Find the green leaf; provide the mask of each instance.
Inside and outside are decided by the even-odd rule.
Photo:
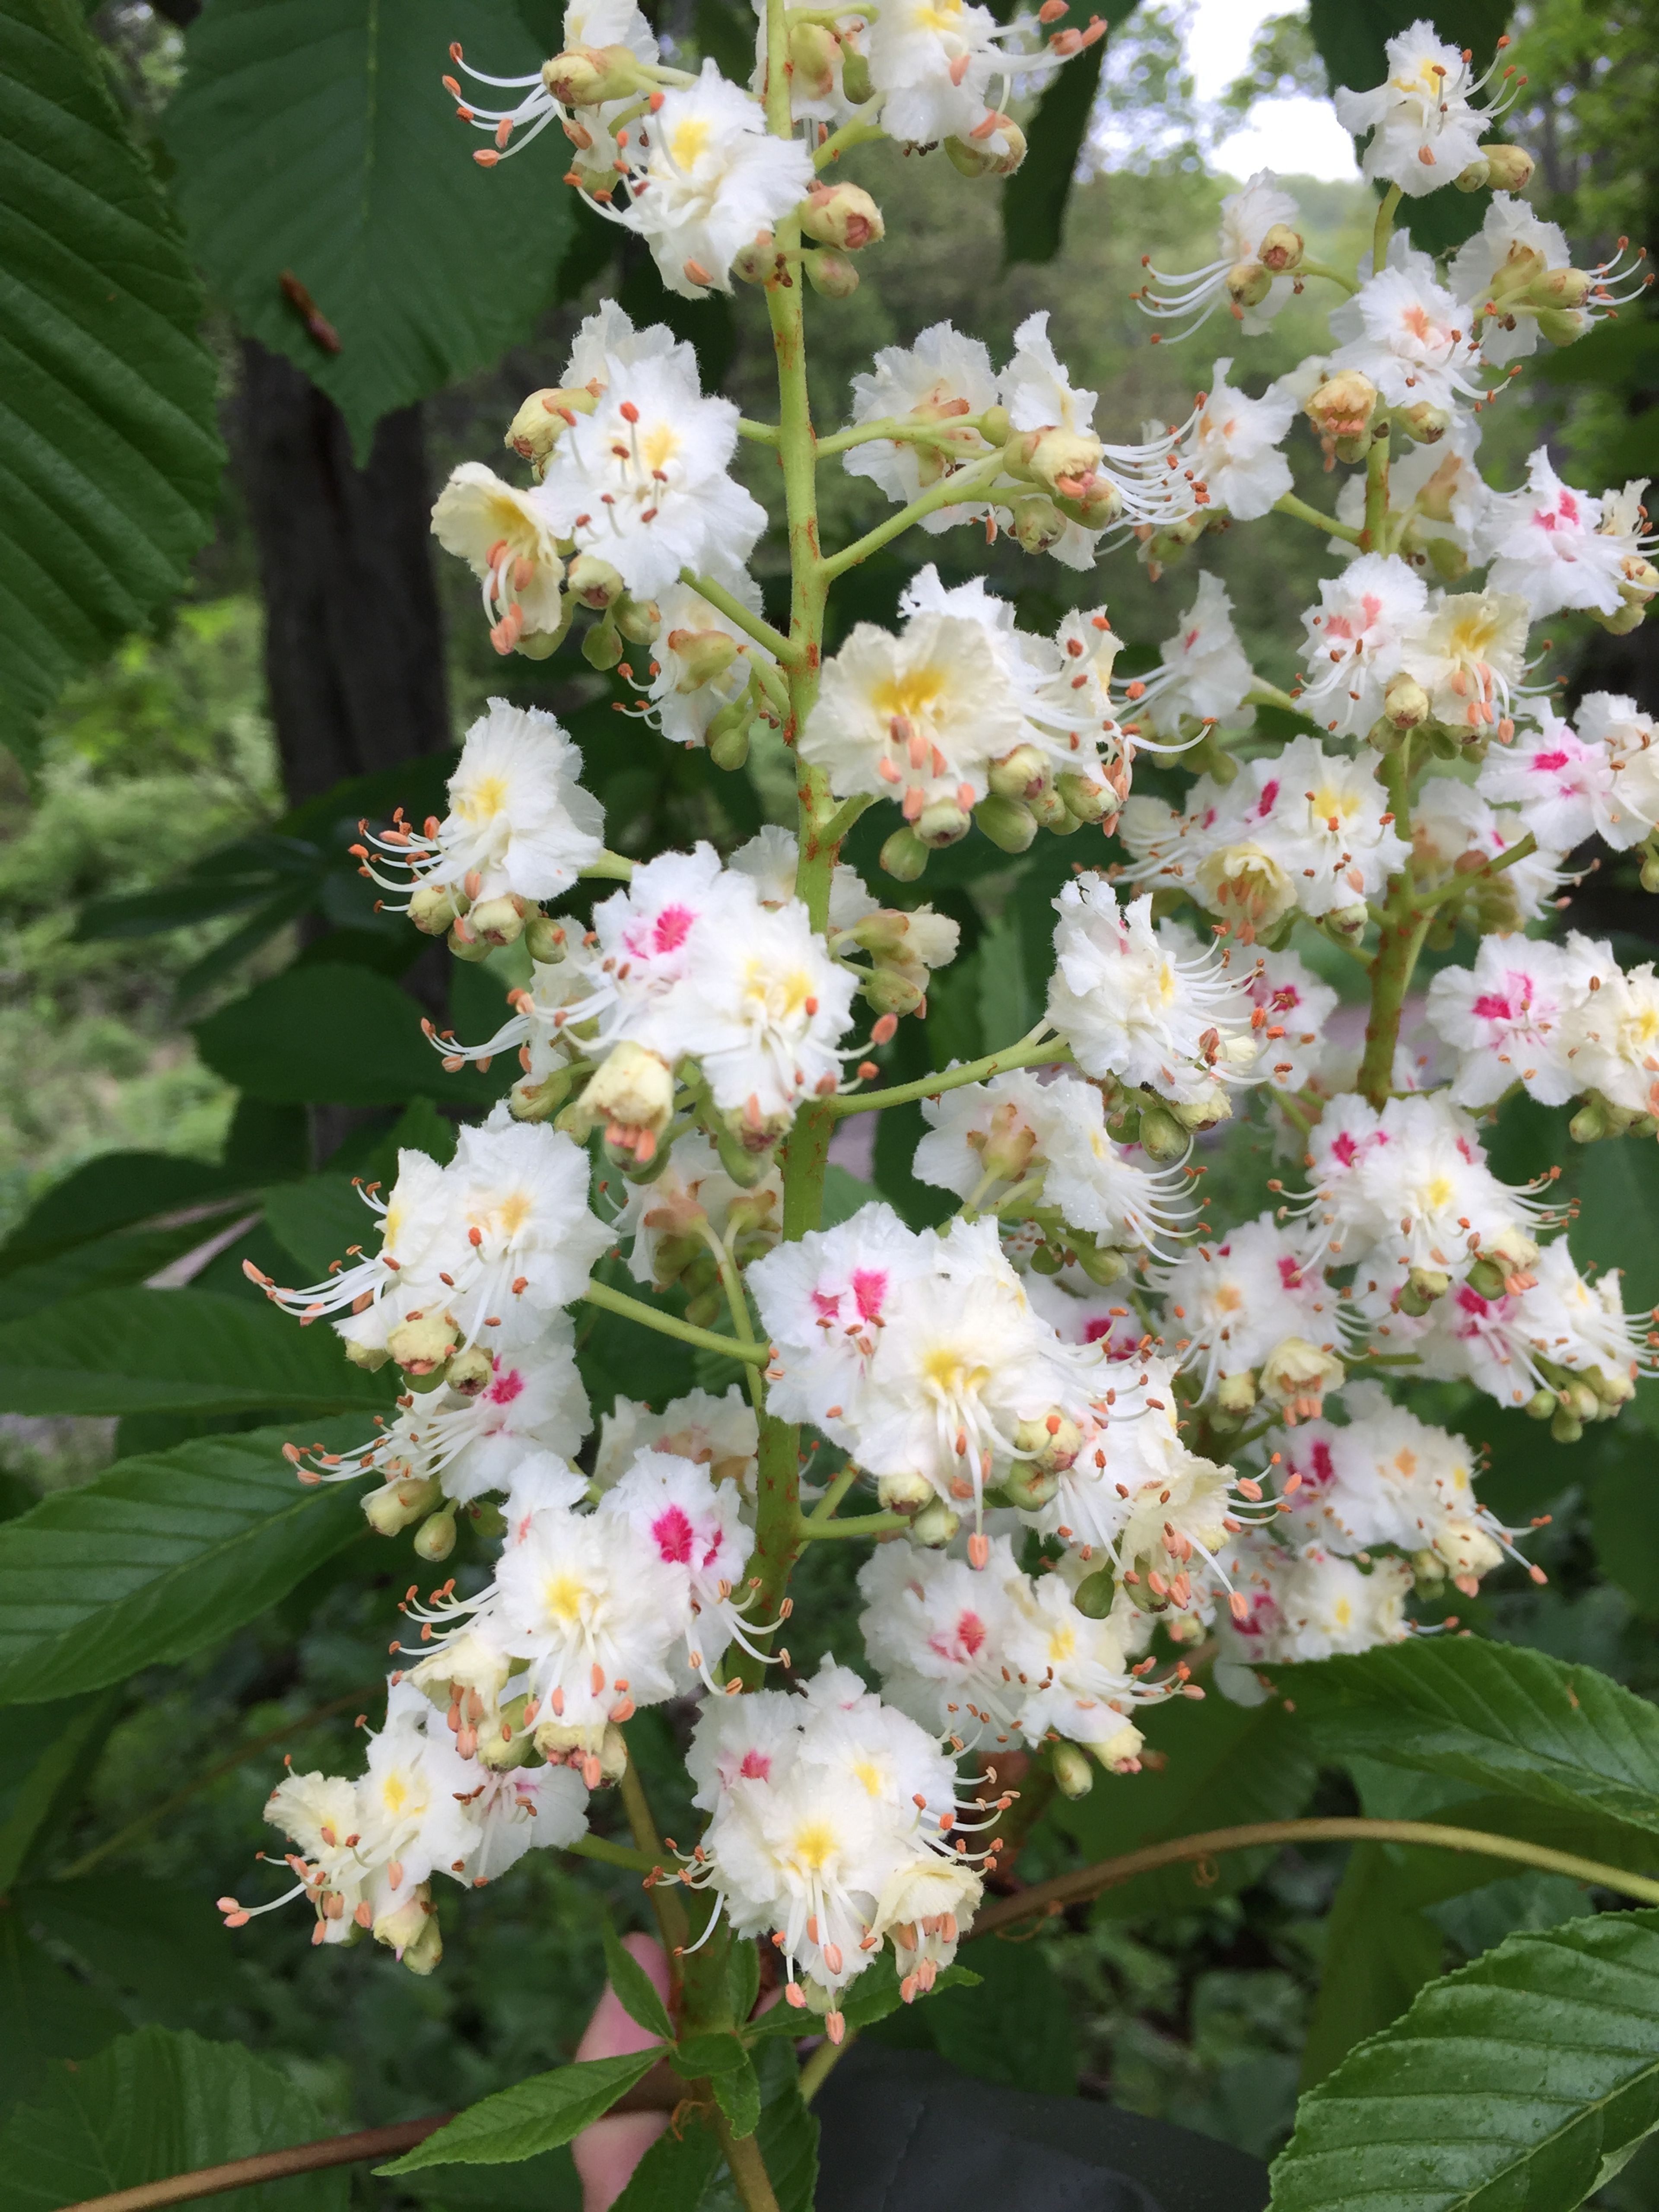
[[[215,1207],[210,1213],[169,1228],[129,1230],[84,1242],[51,1260],[0,1273],[0,1325],[26,1321],[70,1299],[141,1285],[174,1265],[238,1220],[237,1203]]]
[[[1302,2085],[1306,2089],[1320,2082],[1356,2045],[1395,2021],[1440,1970],[1444,1942],[1440,1930],[1425,1917],[1413,1893],[1410,1872],[1400,1864],[1400,1854],[1376,1843],[1360,1842],[1353,1846],[1326,1923],[1320,1987],[1303,2055]]]
[[[892,1952],[885,1948],[846,1990],[841,2007],[848,2028],[861,2032],[897,2010],[903,2002]],[[779,2004],[769,2008],[749,2026],[747,2033],[751,2045],[783,2037],[796,2039],[816,2031],[816,2015]],[[955,1963],[937,1974],[933,1992],[957,1987],[976,1988],[980,1975]]]
[[[32,2103],[15,2114],[0,2134],[0,2212],[42,2212],[169,2176],[314,2139],[325,2132],[320,2112],[280,2070],[236,2045],[151,2027],[124,2038],[73,2070],[57,2067]],[[333,2212],[347,2202],[348,2172],[343,2166],[228,2193],[216,2201],[234,2212]]]
[[[1002,210],[1005,264],[1053,262],[1061,249],[1066,206],[1097,91],[1107,40],[1105,37],[1062,67],[1051,78],[1027,127],[1028,151],[1023,164],[1003,186]]]
[[[698,2212],[706,2188],[721,2161],[720,2146],[711,2129],[691,2121],[678,2135],[672,2128],[665,2130],[646,2152],[621,2196],[616,2199],[611,2212]]]
[[[759,1991],[760,1962],[757,1942],[733,1937],[728,1948],[726,1978],[730,2017],[741,2026],[748,2021]]]
[[[992,1936],[965,1945],[961,1954],[964,1971],[978,1976],[978,1986],[957,1988],[942,1996],[939,1985],[915,2008],[918,2021],[930,2031],[933,2045],[947,2061],[978,2078],[1018,2088],[1064,2095],[1075,2094],[1079,2052],[1068,2005],[1052,1968],[1048,1942],[1025,1939],[1007,1941]]]
[[[812,2212],[817,2195],[819,2124],[801,2098],[798,2069],[788,2047],[773,2044],[758,2054],[757,2062],[763,2103],[757,2133],[758,2146],[781,2212]]]
[[[120,2011],[60,1966],[27,1932],[19,1911],[9,1902],[0,1905],[0,2111],[37,2094],[52,2074],[61,2074],[61,2061],[83,2061],[125,2030],[130,2023]],[[6,2142],[9,2130],[0,2128],[0,2143]]]
[[[85,1757],[88,1746],[111,1718],[111,1702],[105,1698],[90,1696],[38,1705],[11,1716],[0,1744],[0,1895],[12,1889],[38,1837],[64,1798],[67,1784],[80,1788],[90,1763]]]
[[[222,453],[215,422],[216,364],[197,335],[202,295],[149,164],[132,143],[109,89],[100,52],[70,0],[0,0],[0,223],[7,240],[0,288],[0,352],[6,398],[0,445],[0,741],[27,753],[40,715],[70,675],[101,657],[128,631],[143,628],[188,582],[190,559],[211,532]]]
[[[1143,1773],[1131,1778],[1098,1777],[1088,1797],[1057,1805],[1050,1817],[1093,1861],[1114,1856],[1146,1844],[1239,1823],[1296,1817],[1311,1796],[1316,1774],[1311,1751],[1296,1717],[1277,1702],[1242,1708],[1212,1692],[1201,1701],[1176,1700],[1148,1712],[1145,1730],[1151,1757]],[[1176,1866],[1146,1875],[1103,1893],[1093,1909],[1097,1917],[1133,1918],[1154,1912],[1191,1912],[1209,1899],[1234,1893],[1258,1878],[1273,1854],[1267,1850],[1229,1853],[1206,1867]]]
[[[29,1704],[119,1681],[142,1666],[181,1661],[258,1615],[362,1530],[355,1486],[300,1486],[280,1449],[286,1431],[269,1429],[200,1439],[164,1453],[121,1461],[88,1486],[53,1494],[28,1513],[0,1526],[0,1703]],[[312,1433],[337,1449],[361,1437],[361,1422],[319,1425]]]
[[[443,2128],[398,2159],[374,2170],[380,2175],[398,2175],[439,2164],[509,2164],[562,2144],[604,2114],[658,2062],[659,2053],[654,2047],[642,2052],[582,2062],[533,2076],[465,2108]]]
[[[81,1244],[141,1224],[156,1226],[159,1218],[201,1207],[228,1206],[238,1191],[237,1179],[211,1164],[168,1154],[122,1151],[101,1155],[71,1172],[38,1199],[0,1249],[0,1277],[52,1258]]]
[[[1637,1911],[1579,1921],[1543,1934],[1522,1934],[1421,1992],[1401,2022],[1358,2047],[1298,2108],[1297,2132],[1273,2168],[1273,2212],[1320,2212],[1363,2203],[1370,2212],[1571,2212],[1659,2122],[1659,1913]]]
[[[17,1891],[14,1901],[21,1921],[70,1948],[87,1966],[172,2015],[187,2014],[192,2006],[207,1999],[234,2000],[242,1990],[241,1966],[233,1937],[216,1914],[207,1911],[195,1886],[152,1881],[129,1874],[100,1873],[80,1880],[36,1881]],[[44,1708],[20,1708],[8,1717],[12,1727],[26,1715]]]
[[[385,1409],[392,1401],[387,1382],[349,1363],[331,1329],[305,1327],[266,1303],[193,1290],[118,1289],[68,1301],[33,1318],[0,1328],[0,1410],[32,1414],[116,1415],[161,1411],[234,1413],[262,1408],[287,1409],[306,1416]]]
[[[526,340],[553,296],[562,246],[574,223],[574,196],[561,185],[561,140],[556,131],[525,155],[486,173],[471,157],[490,141],[461,124],[441,87],[452,40],[462,42],[473,65],[500,77],[536,72],[550,49],[515,8],[475,0],[214,0],[188,33],[186,83],[168,112],[167,141],[179,168],[175,187],[194,252],[243,330],[294,361],[343,411],[361,462],[378,418],[496,360],[509,345]],[[337,350],[319,342],[283,288],[285,272],[300,280],[337,337]],[[484,103],[512,105],[518,95],[483,88]]]
[[[378,1218],[349,1176],[326,1173],[273,1188],[264,1194],[266,1226],[303,1270],[307,1280],[319,1278],[354,1244],[379,1243]]]
[[[668,2056],[678,2072],[689,2081],[740,2069],[747,2063],[747,2055],[743,2044],[733,2032],[701,2033],[683,2039]]]
[[[463,1106],[487,1105],[504,1091],[517,1065],[508,1054],[491,1078],[469,1066],[452,1075],[444,1071],[440,1053],[422,1033],[420,1007],[394,981],[361,965],[314,965],[290,968],[193,1026],[198,1048],[205,1065],[246,1093],[275,1103],[325,1103],[362,1106],[398,1104],[416,1095]]]
[[[739,2063],[732,2068],[715,2071],[708,2076],[717,2102],[734,2137],[742,2138],[753,2135],[759,2122],[762,2103],[759,2082],[753,2063],[739,2045]]]
[[[1441,1638],[1379,1648],[1361,1656],[1268,1670],[1309,1723],[1319,1747],[1335,1759],[1354,1753],[1384,1763],[1451,1778],[1480,1789],[1582,1814],[1600,1814],[1659,1835],[1659,1710],[1589,1668],[1569,1667],[1534,1650],[1466,1638]]]
[[[675,2035],[674,2026],[666,2008],[647,1972],[619,1941],[608,1913],[601,1915],[600,1928],[609,1983],[623,2008],[635,2023],[665,2043],[672,2044]]]

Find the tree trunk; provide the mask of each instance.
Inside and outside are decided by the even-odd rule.
[[[354,466],[345,422],[331,401],[288,361],[246,338],[235,443],[258,551],[266,612],[265,659],[270,702],[289,803],[301,803],[348,779],[451,743],[440,608],[430,554],[429,505],[421,409],[412,405],[380,420],[367,469]]]

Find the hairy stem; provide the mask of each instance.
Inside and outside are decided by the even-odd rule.
[[[810,2057],[801,2069],[799,2083],[802,2101],[810,2105],[830,2073],[857,2039],[857,2030],[848,2028],[839,2044],[825,2039]]]
[[[1070,1048],[1054,1036],[1045,1036],[1046,1023],[1022,1040],[981,1059],[878,1091],[842,1096],[828,1102],[827,1111],[834,1116],[878,1110],[932,1097],[969,1084],[985,1081],[1000,1071],[1049,1062],[1064,1062],[1071,1059]]]
[[[724,2115],[716,2108],[712,2118],[739,2202],[747,2212],[781,2212],[771,2183],[755,2135],[739,2138],[732,2134]]]
[[[896,1532],[909,1527],[911,1516],[897,1512],[873,1512],[845,1519],[838,1518],[820,1522],[811,1516],[800,1522],[797,1534],[799,1540],[836,1538],[873,1537]]]
[[[752,639],[763,646],[787,665],[797,650],[793,643],[720,584],[687,568],[681,571],[681,580]]]
[[[975,1920],[972,1935],[981,1936],[1038,1914],[1055,1913],[1140,1874],[1175,1864],[1201,1862],[1236,1850],[1291,1844],[1367,1840],[1448,1850],[1515,1863],[1565,1875],[1650,1905],[1659,1903],[1659,1881],[1523,1840],[1480,1831],[1422,1822],[1357,1818],[1315,1818],[1243,1825],[1150,1845],[1053,1879],[984,1906]]]
[[[766,1347],[697,1327],[592,1279],[581,1296],[589,1304],[698,1348],[747,1361],[763,1364],[767,1356]]]
[[[975,462],[945,478],[861,537],[839,550],[824,563],[825,574],[832,580],[862,562],[927,515],[950,507],[974,501],[988,489],[1003,466],[1000,451]]]
[[[1379,206],[1374,227],[1372,257],[1372,276],[1380,273],[1384,265],[1392,234],[1395,217],[1402,196],[1401,186],[1394,183],[1389,188]]]
[[[1362,545],[1364,534],[1360,529],[1328,515],[1293,493],[1285,493],[1274,504],[1274,510],[1298,520],[1330,535],[1358,546]]]

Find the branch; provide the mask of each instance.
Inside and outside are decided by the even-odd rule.
[[[698,1348],[746,1361],[763,1363],[769,1355],[766,1346],[740,1343],[737,1339],[695,1326],[590,1278],[582,1295],[587,1303]]]
[[[1201,1861],[1234,1850],[1296,1843],[1367,1840],[1420,1845],[1510,1861],[1565,1875],[1649,1904],[1659,1904],[1659,1882],[1623,1869],[1503,1835],[1431,1823],[1360,1818],[1315,1818],[1246,1825],[1212,1831],[1142,1848],[1033,1886],[1012,1897],[994,1901],[978,1913],[970,1933],[977,1936],[1039,1913],[1054,1913],[1140,1874],[1175,1864]]]
[[[919,520],[941,509],[972,501],[988,490],[1003,465],[1003,454],[999,451],[945,478],[877,526],[823,562],[822,574],[831,582],[849,568],[862,562]]]
[[[1047,1032],[1046,1022],[1015,1044],[978,1060],[878,1091],[837,1096],[825,1102],[830,1112],[837,1116],[897,1106],[990,1078],[1000,1072],[1047,1062],[1062,1063],[1072,1059],[1070,1047]]]
[[[1413,897],[1411,903],[1418,914],[1431,909],[1493,877],[1537,850],[1535,836],[1529,830],[1517,843],[1480,867],[1460,875],[1454,874],[1447,882],[1431,891]]]
[[[825,436],[816,442],[819,458],[878,441],[902,443],[956,445],[964,429],[980,430],[977,418],[970,416],[952,417],[927,423],[911,416],[875,419]],[[976,454],[975,460],[989,457]]]
[[[1285,493],[1274,504],[1274,510],[1293,517],[1330,535],[1358,546],[1363,544],[1364,533],[1359,529],[1326,514],[1293,493]]]
[[[801,1540],[842,1538],[875,1537],[898,1532],[910,1527],[914,1516],[898,1512],[867,1513],[845,1519],[830,1517],[821,1521],[811,1516],[801,1520],[797,1534]]]
[[[635,864],[626,857],[605,850],[591,863],[578,872],[584,879],[613,880],[626,883],[631,881]]]
[[[782,663],[792,665],[798,655],[791,641],[752,611],[723,586],[687,567],[680,571],[680,580],[708,602],[753,640],[762,644]]]
[[[661,1861],[661,1854],[652,1856],[641,1850],[589,1833],[584,1835],[567,1847],[572,1854],[647,1874]]]
[[[332,2166],[380,2159],[411,2148],[443,2126],[453,2115],[436,2114],[410,2121],[305,2143],[183,2173],[88,2199],[68,2209],[68,2212],[141,2212]]]
[[[780,441],[781,433],[778,426],[746,418],[740,417],[738,425],[739,435],[750,441],[776,447]]]
[[[879,124],[866,118],[878,112],[881,102],[879,98],[860,110],[817,148],[813,156],[815,167],[821,170],[833,164],[842,153],[858,145],[875,141],[887,136]]]
[[[820,847],[830,848],[838,845],[870,806],[877,803],[874,794],[857,793],[845,801],[823,821],[817,833]]]

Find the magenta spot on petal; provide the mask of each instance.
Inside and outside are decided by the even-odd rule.
[[[1472,1010],[1476,1018],[1494,1021],[1508,1021],[1514,1019],[1514,1010],[1507,998],[1499,994],[1487,994],[1476,999]]]
[[[1258,818],[1265,818],[1270,812],[1276,801],[1280,787],[1278,779],[1272,779],[1264,786],[1256,810]]]
[[[497,1371],[484,1395],[488,1402],[496,1406],[505,1406],[512,1403],[521,1393],[525,1387],[524,1376],[515,1368]]]
[[[678,950],[684,942],[696,918],[691,910],[683,906],[667,906],[659,915],[652,930],[652,949],[659,953]]]
[[[888,1276],[884,1270],[856,1269],[852,1276],[852,1287],[860,1318],[867,1321],[878,1318],[888,1286]]]
[[[1563,749],[1548,752],[1540,752],[1533,756],[1528,765],[1541,772],[1554,772],[1568,766],[1571,756]]]
[[[1301,1287],[1304,1278],[1301,1267],[1297,1260],[1290,1255],[1280,1255],[1278,1260],[1278,1269],[1282,1287],[1287,1291],[1293,1291]]]
[[[977,1614],[970,1610],[963,1612],[957,1623],[957,1640],[970,1658],[976,1656],[986,1639],[987,1631],[984,1624]]]
[[[759,1749],[750,1749],[745,1753],[738,1771],[738,1778],[769,1779],[771,1758]]]
[[[651,1531],[664,1562],[685,1565],[690,1561],[693,1547],[693,1531],[690,1519],[680,1506],[671,1504],[652,1522]]]
[[[1333,1157],[1345,1168],[1352,1166],[1357,1156],[1358,1147],[1352,1136],[1346,1131],[1338,1135],[1332,1147]]]
[[[1328,1443],[1322,1439],[1315,1443],[1312,1448],[1311,1458],[1313,1479],[1322,1486],[1329,1483],[1334,1479],[1334,1468]]]

